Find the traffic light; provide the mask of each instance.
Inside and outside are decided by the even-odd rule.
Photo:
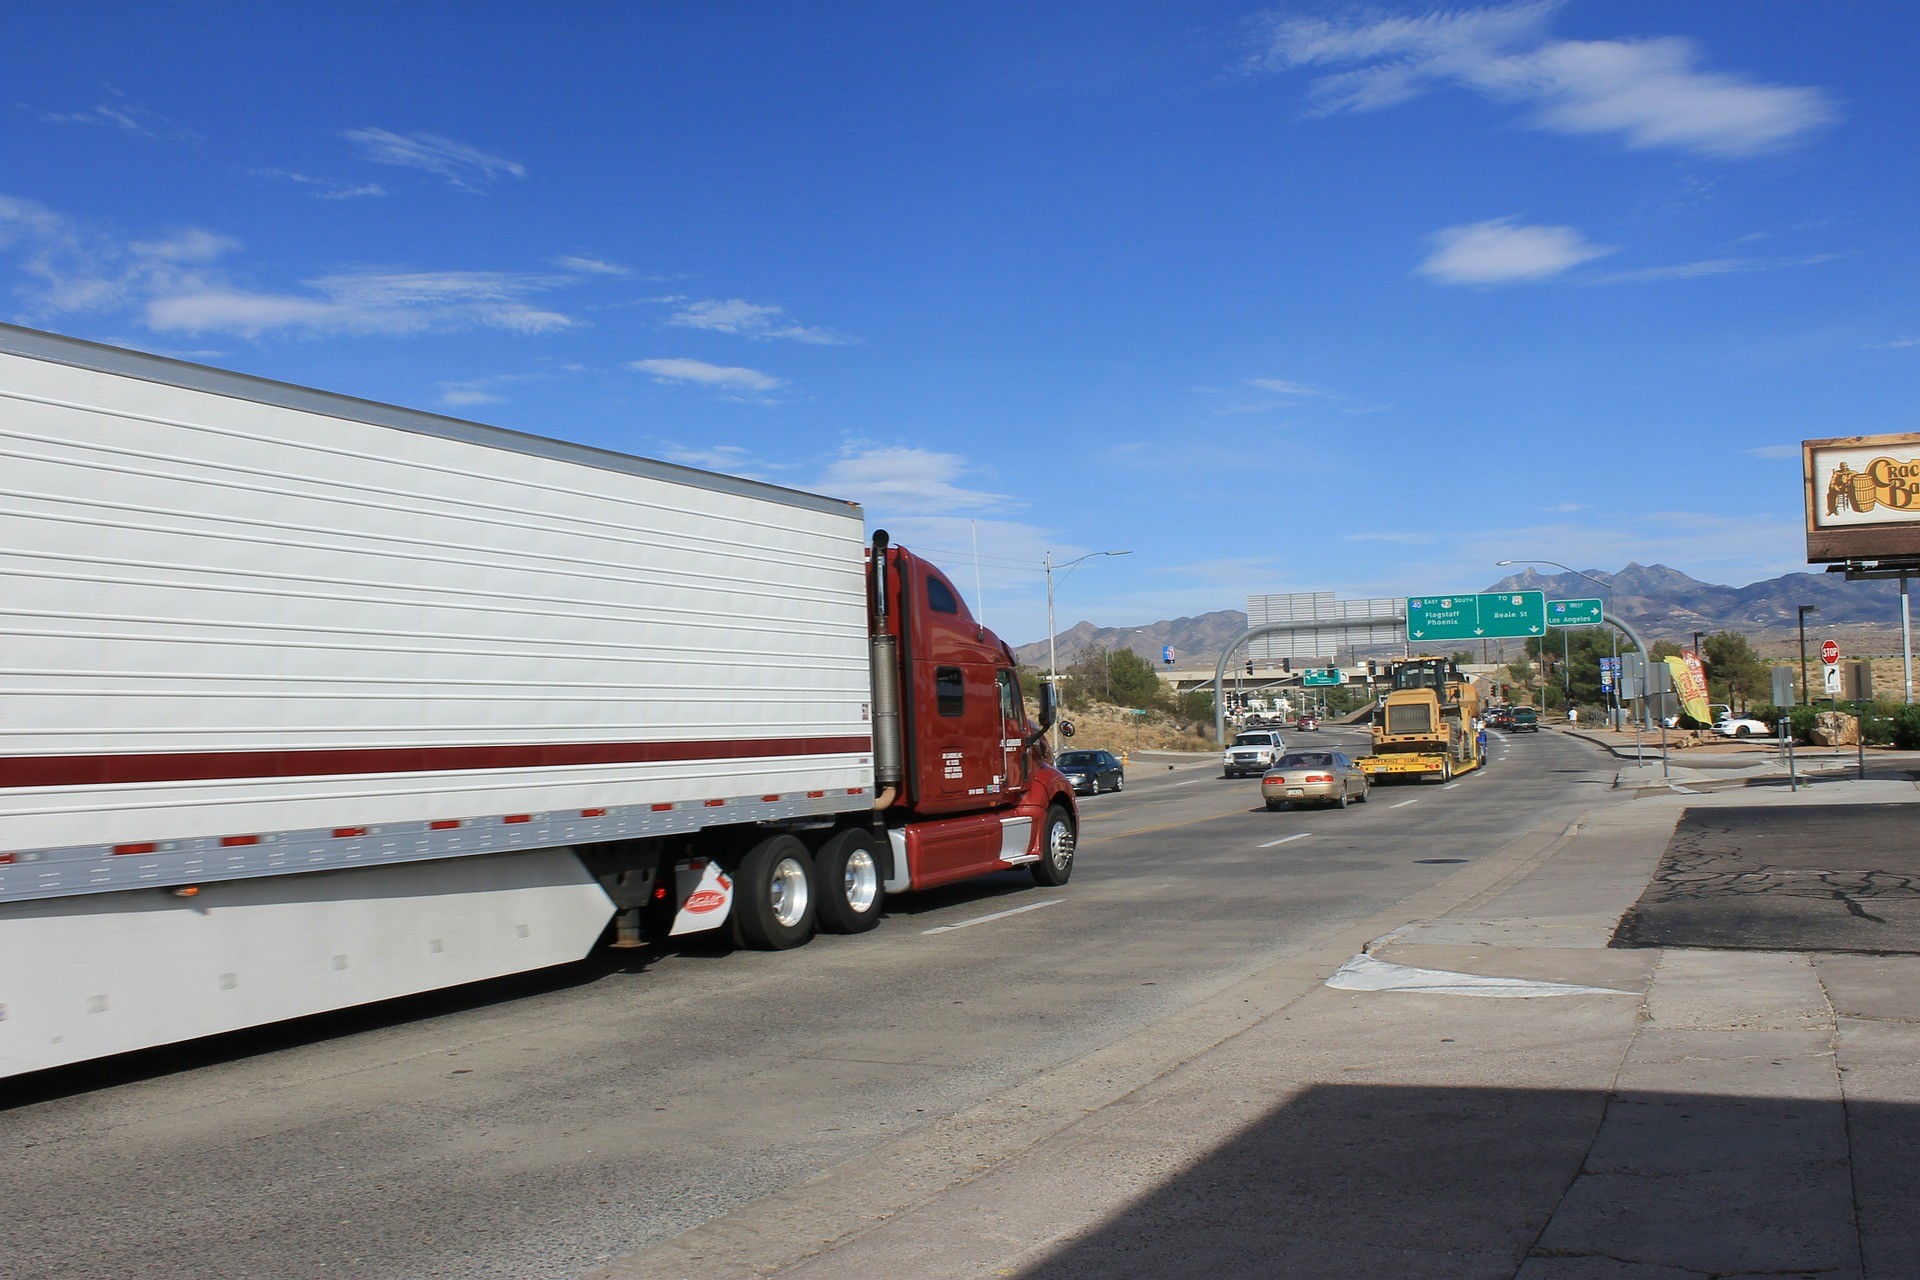
[[[1254,660],[1248,659],[1245,664],[1245,668],[1246,674],[1250,676],[1254,674]]]

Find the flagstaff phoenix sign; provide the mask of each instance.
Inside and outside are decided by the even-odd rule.
[[[1920,555],[1920,433],[1804,441],[1802,445],[1809,563]]]

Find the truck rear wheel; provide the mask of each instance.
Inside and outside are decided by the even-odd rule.
[[[1071,874],[1077,837],[1073,822],[1065,809],[1057,805],[1049,808],[1044,829],[1040,861],[1031,865],[1031,873],[1036,884],[1047,887],[1065,885]]]
[[[851,829],[834,834],[815,855],[816,916],[822,931],[851,935],[869,930],[879,923],[884,896],[884,887],[872,837],[866,831]]]
[[[762,950],[782,950],[802,944],[813,934],[816,905],[806,847],[793,835],[775,835],[760,842],[745,855],[738,869],[734,911],[742,941],[749,947]]]

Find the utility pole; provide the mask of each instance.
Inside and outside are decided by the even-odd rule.
[[[1808,680],[1805,622],[1806,616],[1810,613],[1819,613],[1818,605],[1799,605],[1798,609],[1799,653],[1801,676],[1801,696],[1803,704],[1811,702],[1811,695]]]

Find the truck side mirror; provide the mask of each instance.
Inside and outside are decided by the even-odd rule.
[[[1042,682],[1039,686],[1039,727],[1043,730],[1051,728],[1058,716],[1057,690],[1051,682]]]

